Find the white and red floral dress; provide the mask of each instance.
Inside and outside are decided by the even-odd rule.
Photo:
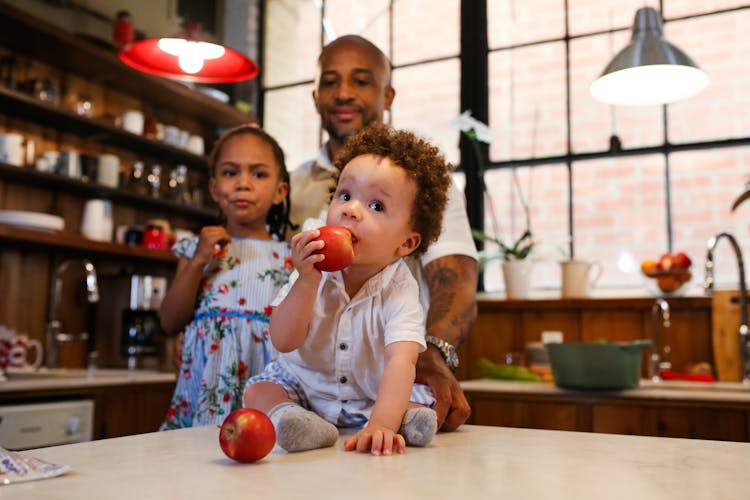
[[[181,365],[176,387],[162,430],[220,423],[231,411],[242,407],[242,391],[248,378],[261,372],[277,355],[268,335],[270,304],[283,284],[287,282],[292,266],[289,249],[286,243],[273,240],[234,239],[225,248],[225,252],[204,270],[204,277],[198,294],[195,314],[184,330]],[[197,245],[197,237],[180,240],[172,249],[178,257],[192,258]]]

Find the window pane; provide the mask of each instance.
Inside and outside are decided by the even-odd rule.
[[[488,29],[488,42],[490,48],[504,47],[542,40],[561,39],[565,33],[564,0],[541,0],[527,1],[505,0],[494,0],[487,3]]]
[[[264,66],[261,70],[264,86],[273,86],[295,82],[312,80],[321,45],[320,30],[320,13],[312,0],[267,0],[266,7],[264,49]]]
[[[388,44],[389,36],[389,0],[373,0],[366,2],[359,2],[348,0],[325,0],[325,15],[330,27],[330,32],[326,33],[326,44],[334,39],[345,34],[357,34],[367,39],[376,45],[388,56],[389,50]]]
[[[589,92],[589,86],[596,79],[612,57],[613,51],[609,49],[610,44],[616,52],[626,45],[629,39],[629,32],[614,33],[611,44],[608,40],[609,35],[596,35],[572,40],[570,45],[571,113],[572,147],[573,152],[578,153],[609,150],[609,137],[615,132],[620,139],[623,149],[629,149],[660,144],[664,141],[662,111],[661,106],[636,107],[610,106],[594,100]]]
[[[532,254],[535,262],[531,286],[536,289],[560,289],[560,277],[559,262],[561,258],[561,251],[567,252],[568,230],[568,198],[567,194],[568,178],[567,167],[563,164],[546,166],[520,167],[516,169],[521,192],[529,204],[531,230],[538,242]],[[511,244],[526,230],[525,216],[513,183],[512,169],[492,169],[484,175],[491,201],[485,198],[485,233],[499,237],[506,245]],[[500,260],[494,260],[484,268],[484,286],[486,291],[495,291],[504,289]],[[487,242],[485,249],[490,252],[497,250],[497,246]]]
[[[669,106],[669,136],[671,141],[677,143],[750,136],[750,92],[750,59],[746,56],[750,48],[750,37],[746,36],[750,15],[750,9],[742,11],[672,22],[664,25],[667,39],[690,55],[700,67],[709,73],[712,81],[703,92],[691,98]]]
[[[670,174],[672,189],[674,251],[685,251],[693,261],[693,275],[697,274],[698,282],[703,276],[703,266],[705,262],[707,239],[722,231],[732,232],[745,253],[750,247],[750,201],[743,202],[735,212],[731,212],[732,203],[744,190],[744,184],[748,180],[747,173],[750,168],[750,150],[746,148],[729,148],[712,150],[675,153],[670,157]],[[727,241],[719,242],[715,256],[717,287],[737,288],[738,280],[736,259]]]
[[[449,126],[450,120],[459,114],[460,95],[459,90],[460,79],[458,59],[412,66],[394,70],[393,79],[396,92],[392,113],[392,123],[395,127],[411,130],[432,141],[441,148],[449,162],[457,164],[459,157],[458,148],[459,132]]]
[[[665,164],[663,155],[643,156],[579,162],[573,164],[574,234],[575,258],[600,261],[603,270],[598,287],[641,286],[643,282],[639,270],[629,273],[619,268],[618,263],[625,253],[630,253],[636,265],[646,258],[657,259],[668,248],[666,222],[664,172]]]
[[[747,0],[741,0],[664,0],[664,16],[666,19],[703,13],[724,9],[747,6]]]
[[[438,2],[431,0],[406,0],[393,3],[393,42],[394,46],[393,63],[399,65],[447,56],[457,56],[460,51],[460,19],[459,0],[442,0]]]
[[[636,11],[642,7],[652,7],[659,10],[659,0],[568,0],[569,10],[569,27],[571,35],[578,35],[588,33],[606,31],[613,29],[627,28],[629,33],[632,27]],[[686,0],[690,2],[695,0]]]
[[[566,129],[565,64],[565,46],[563,41],[515,49],[492,52],[489,57],[490,126],[492,130],[493,140],[490,150],[490,158],[494,161],[562,155],[567,151]]]
[[[265,95],[264,129],[268,132],[278,141],[285,153],[287,166],[291,170],[295,169],[299,164],[316,156],[319,148],[319,133],[320,119],[315,109],[311,95],[312,89],[312,83],[273,91],[267,91]]]

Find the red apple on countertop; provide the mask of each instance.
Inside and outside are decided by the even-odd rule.
[[[262,459],[273,449],[276,439],[275,429],[272,423],[265,413],[254,409],[243,408],[231,412],[225,419],[220,429],[219,440],[222,451],[230,458],[240,462],[252,462]]]
[[[344,269],[352,263],[354,258],[354,252],[351,232],[346,228],[338,226],[324,226],[319,228],[320,236],[315,239],[324,241],[325,245],[322,249],[317,252],[325,256],[323,261],[315,263],[315,267],[320,271],[333,272]]]

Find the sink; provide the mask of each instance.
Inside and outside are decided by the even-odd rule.
[[[77,369],[55,368],[51,369],[42,367],[43,368],[29,370],[23,369],[8,369],[4,376],[9,380],[27,380],[50,379],[89,378],[114,377],[129,377],[144,372],[140,370],[116,369]]]
[[[679,380],[667,380],[655,382],[649,379],[641,379],[639,386],[640,389],[658,389],[671,390],[700,391],[729,392],[750,392],[750,384],[746,384],[742,382],[703,382]]]

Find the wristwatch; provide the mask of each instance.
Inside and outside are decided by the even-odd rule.
[[[425,337],[426,342],[437,347],[444,359],[447,365],[452,372],[456,371],[459,365],[459,360],[456,349],[449,343],[439,338],[429,335]]]

